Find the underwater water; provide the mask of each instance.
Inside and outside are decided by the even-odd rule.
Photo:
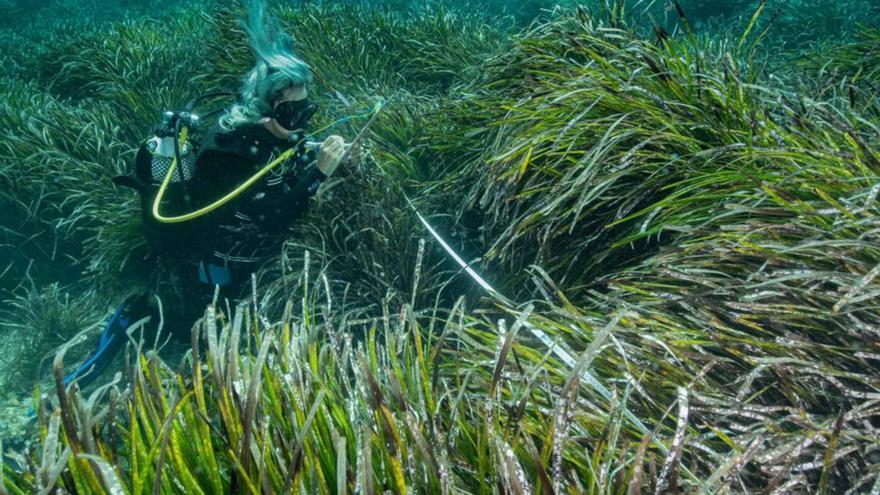
[[[173,1],[0,0],[0,326],[0,495],[37,492],[98,493],[880,493],[880,110],[880,4],[873,0],[506,1]],[[305,72],[313,78],[305,94],[284,92]],[[335,148],[333,134],[356,146]]]

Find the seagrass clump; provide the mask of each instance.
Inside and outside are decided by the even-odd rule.
[[[406,304],[384,308],[383,314],[366,317],[334,302],[322,286],[305,277],[280,315],[262,314],[252,302],[212,304],[193,329],[191,350],[177,367],[169,367],[145,347],[133,350],[124,386],[116,378],[86,398],[73,386],[57,385],[58,404],[50,411],[43,402],[38,414],[45,433],[42,450],[12,457],[32,470],[6,473],[4,489],[13,494],[54,488],[82,492],[182,493],[383,492],[455,493],[462,490],[491,494],[495,486],[507,492],[594,490],[622,493],[646,484],[693,477],[678,459],[660,474],[647,466],[679,457],[665,431],[635,444],[622,432],[638,428],[627,406],[633,384],[609,385],[608,398],[581,379],[593,359],[607,351],[609,329],[594,328],[582,315],[559,307],[555,323],[534,316],[531,308],[510,311],[507,318],[494,322],[471,315],[462,302],[449,310],[422,309]],[[596,336],[595,343],[582,356],[577,370],[556,365],[534,346],[533,330],[557,334],[556,325],[572,325]],[[62,351],[54,362],[57,379],[61,381]],[[686,417],[686,398],[679,406]]]
[[[763,181],[776,183],[809,166],[809,178],[819,184],[842,170],[868,182],[877,152],[872,143],[877,127],[854,112],[837,114],[834,106],[815,101],[798,101],[787,88],[767,85],[736,55],[748,55],[748,32],[740,45],[714,45],[731,51],[711,51],[682,40],[655,43],[638,38],[627,30],[602,26],[581,10],[540,27],[517,42],[517,46],[492,62],[483,81],[468,89],[469,97],[454,101],[445,112],[461,128],[463,151],[480,150],[480,143],[490,143],[461,173],[466,194],[464,206],[470,208],[489,242],[487,257],[519,273],[531,264],[539,264],[564,287],[573,287],[649,256],[659,245],[676,245],[682,225],[699,225],[750,188],[761,187]],[[850,164],[830,151],[843,147],[860,160]]]
[[[877,94],[877,86],[880,82],[880,30],[880,26],[862,26],[857,32],[854,38],[842,43],[820,42],[811,50],[796,58],[796,62],[806,75],[813,79],[814,92],[820,98],[836,97],[844,105],[849,105],[852,109],[876,115],[880,112]]]
[[[58,348],[67,343],[80,333],[96,326],[99,308],[95,306],[90,294],[75,294],[56,284],[41,288],[31,288],[24,294],[4,302],[4,308],[0,316],[0,334],[5,343],[3,355],[2,374],[0,378],[4,391],[8,392],[12,389],[19,392],[31,390],[39,379],[37,375],[40,358],[50,358]]]
[[[862,420],[875,417],[877,317],[873,304],[880,253],[874,247],[880,127],[873,117],[831,101],[797,99],[789,87],[767,84],[739,57],[748,55],[748,31],[738,49],[717,53],[688,41],[645,42],[623,29],[603,27],[580,11],[540,27],[519,41],[519,47],[500,57],[470,98],[455,109],[485,116],[467,134],[477,142],[493,143],[463,174],[471,191],[464,206],[476,217],[466,220],[487,231],[485,248],[493,279],[510,292],[610,314],[627,311],[619,323],[620,365],[629,366],[646,396],[667,405],[677,383],[693,392],[691,415],[707,426],[689,454],[723,459],[722,444],[733,445],[747,485],[772,490],[782,486],[865,487],[876,479],[876,446],[866,442],[873,428]],[[664,412],[647,408],[639,417],[655,417]],[[567,336],[573,346],[585,346],[574,333]],[[524,282],[532,277],[540,281],[539,291]]]
[[[76,31],[66,25],[36,38],[20,50],[28,56],[14,59],[23,66],[0,83],[6,97],[0,107],[0,124],[15,131],[0,146],[0,183],[4,185],[0,200],[13,233],[9,241],[38,267],[52,266],[56,273],[86,272],[85,280],[110,294],[133,284],[153,285],[149,278],[157,265],[143,261],[150,254],[142,239],[140,214],[136,194],[111,183],[113,176],[130,172],[134,154],[165,109],[178,108],[201,89],[196,76],[204,70],[200,44],[193,41],[206,26],[193,11],[163,20],[122,21],[108,26],[89,26]]]

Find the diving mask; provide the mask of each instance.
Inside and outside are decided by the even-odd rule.
[[[317,105],[308,98],[300,100],[291,100],[285,101],[277,105],[274,110],[272,116],[283,128],[288,129],[292,131],[304,129],[307,123],[317,111]]]

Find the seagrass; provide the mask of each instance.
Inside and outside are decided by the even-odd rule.
[[[878,191],[880,126],[873,88],[873,28],[861,27],[855,37],[829,38],[867,5],[853,0],[835,6],[830,19],[809,22],[823,43],[806,52],[796,30],[807,14],[760,3],[735,20],[683,3],[652,19],[614,1],[544,12],[534,24],[448,6],[376,9],[361,5],[281,7],[276,13],[318,75],[319,121],[325,123],[387,97],[387,111],[372,131],[362,157],[327,184],[308,213],[255,278],[252,297],[242,301],[218,300],[190,327],[162,329],[192,336],[188,351],[178,359],[135,332],[122,373],[85,392],[59,381],[83,344],[63,346],[36,393],[37,419],[30,446],[7,442],[0,494],[57,489],[81,493],[654,493],[869,493],[880,485],[876,428],[878,417]],[[71,33],[62,28],[27,54],[6,56],[17,68],[3,80],[2,125],[16,131],[0,145],[0,203],[16,214],[1,243],[20,246],[40,265],[63,264],[42,239],[57,240],[62,259],[86,271],[83,300],[163,282],[163,302],[172,305],[179,268],[170,260],[146,277],[136,202],[110,185],[160,111],[199,90],[230,89],[252,62],[232,4],[212,10],[197,7],[166,22],[126,20]],[[479,289],[420,226],[416,210],[509,300],[493,299]],[[47,298],[20,296],[4,321],[38,330],[37,305],[68,290],[57,285]],[[73,334],[95,316],[70,303],[58,307]],[[52,272],[30,274],[38,287]],[[11,278],[4,289],[22,295]]]

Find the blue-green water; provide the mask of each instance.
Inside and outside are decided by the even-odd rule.
[[[609,315],[613,291],[669,275],[632,292],[645,299],[619,303],[640,308],[624,319],[649,319],[650,307],[670,313],[651,328],[680,331],[657,338],[700,365],[682,365],[688,376],[657,372],[679,386],[737,360],[777,373],[762,414],[787,408],[823,418],[869,409],[877,393],[861,377],[876,377],[875,275],[870,221],[877,190],[851,191],[843,185],[875,180],[880,168],[877,156],[880,4],[872,0],[573,2],[483,0],[464,2],[276,2],[268,15],[292,40],[291,48],[315,73],[310,97],[319,105],[312,128],[354,115],[335,131],[350,143],[361,130],[375,101],[388,101],[375,126],[365,133],[363,161],[343,165],[308,201],[312,208],[270,236],[203,223],[185,224],[158,244],[146,232],[151,213],[134,192],[110,181],[133,170],[138,150],[167,110],[181,110],[188,99],[217,90],[238,93],[255,62],[236,2],[175,2],[159,0],[118,2],[0,0],[0,130],[0,436],[19,449],[38,438],[30,417],[35,385],[49,398],[52,358],[69,343],[63,371],[72,371],[96,349],[106,321],[128,296],[145,293],[162,301],[164,335],[173,337],[161,355],[175,366],[190,345],[190,329],[214,295],[212,284],[201,283],[193,245],[236,238],[234,254],[224,253],[240,284],[219,294],[233,302],[264,293],[260,308],[276,319],[295,292],[305,257],[332,267],[312,281],[335,298],[319,311],[350,310],[353,319],[401,313],[406,305],[450,311],[461,297],[489,314],[496,309],[412,215],[416,203],[452,246],[518,301],[578,308],[591,325]],[[792,486],[813,489],[825,479],[845,488],[858,469],[876,469],[876,443],[862,430],[824,424],[805,427],[823,438],[809,455],[842,458],[839,468],[791,474]],[[820,400],[799,400],[786,366],[810,361],[837,377]],[[720,263],[679,274],[666,257],[688,251],[687,261],[702,256],[701,233],[711,238]],[[743,348],[706,351],[718,326],[734,326]],[[777,325],[750,312],[767,297],[777,314],[806,316]],[[100,386],[125,369],[121,353],[91,387]],[[205,102],[196,112],[231,109],[235,96]],[[745,481],[764,487],[773,476],[752,465]],[[724,263],[751,267],[704,284],[699,277],[725,272]],[[567,329],[577,353],[587,348],[591,337]],[[804,293],[788,294],[772,280],[787,278]],[[730,364],[732,381],[747,389],[740,379],[752,372]],[[198,142],[216,120],[216,115],[194,132]],[[729,311],[717,310],[712,300],[729,296]],[[738,438],[733,451],[741,453],[754,438]],[[816,255],[811,243],[842,251]],[[425,260],[423,280],[413,276],[412,267]],[[846,432],[843,450],[833,451],[842,427]],[[772,230],[764,245],[749,235]],[[692,327],[668,323],[683,313]],[[294,209],[253,213],[285,217]],[[817,274],[818,280],[799,280],[801,271]],[[710,366],[697,357],[708,353],[717,358]],[[682,297],[675,310],[660,302]],[[861,421],[877,426],[873,411]],[[728,155],[744,148],[754,155]],[[839,364],[839,356],[861,360]],[[708,401],[697,408],[722,407]]]

